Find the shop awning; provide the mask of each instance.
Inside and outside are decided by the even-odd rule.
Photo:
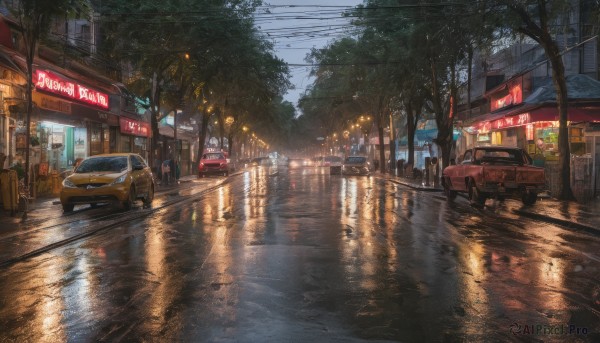
[[[0,48],[0,64],[1,64],[5,67],[10,69],[16,72],[23,73],[24,75],[24,73],[23,69],[14,62],[12,57],[11,56],[15,54],[8,51],[7,52],[4,48]]]
[[[600,103],[595,106],[591,106],[580,107],[572,106],[568,107],[567,112],[569,121],[580,122],[600,122]],[[555,106],[545,106],[533,110],[529,112],[531,122],[546,121],[558,121],[559,117],[558,108]]]
[[[499,111],[478,116],[464,121],[462,126],[466,128],[488,126],[495,129],[518,126],[543,121],[558,121],[559,117],[558,112],[558,106],[556,102],[556,93],[552,85],[550,79],[549,83],[542,86],[537,89],[522,103]],[[571,75],[567,77],[567,84],[569,91],[568,97],[569,101],[568,108],[568,120],[575,122],[600,122],[600,82],[585,75]]]
[[[178,139],[182,140],[193,141],[198,139],[196,134],[194,132],[190,132],[186,130],[182,130],[181,128],[178,128],[177,133]],[[162,125],[159,124],[159,134],[166,137],[173,138],[174,138],[174,131],[172,126]]]

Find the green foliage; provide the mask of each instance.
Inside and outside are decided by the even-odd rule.
[[[25,169],[21,162],[17,162],[14,164],[9,169],[14,170],[18,173],[17,174],[18,179],[23,179],[25,173]]]
[[[219,117],[218,123],[223,123],[224,116],[234,116],[235,122],[228,130],[238,134],[244,123],[252,121],[254,117],[265,113],[273,99],[283,94],[290,85],[288,80],[289,72],[284,62],[275,57],[271,44],[255,30],[252,14],[261,1],[251,0],[154,0],[136,1],[102,0],[100,9],[105,42],[104,53],[117,60],[125,62],[138,71],[126,82],[134,92],[151,100],[153,128],[157,130],[157,123],[163,107],[169,111],[179,108],[202,117],[201,123],[208,123],[208,119],[213,113]],[[206,127],[199,127],[201,135],[205,135]],[[225,128],[220,126],[224,135]]]

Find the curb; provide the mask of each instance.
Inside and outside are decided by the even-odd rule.
[[[557,218],[517,209],[511,209],[512,213],[530,218],[536,220],[548,223],[559,225],[567,229],[583,231],[595,235],[600,235],[600,230],[599,230],[592,226],[567,220]],[[397,180],[393,179],[388,179],[388,181],[411,188],[417,190],[431,192],[443,192],[443,189],[439,188],[435,188],[419,186],[410,183]],[[548,195],[547,198],[551,198]]]
[[[430,192],[443,192],[443,189],[439,188],[420,186],[418,186],[407,182],[403,182],[398,180],[392,179],[387,179],[390,181],[394,183],[408,187],[413,189]]]
[[[549,223],[559,225],[568,229],[572,229],[577,230],[584,231],[588,233],[596,235],[600,235],[600,230],[588,225],[566,220],[543,215],[521,210],[517,209],[512,210],[513,213],[533,219]]]

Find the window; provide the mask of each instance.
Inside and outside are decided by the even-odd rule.
[[[469,150],[465,152],[464,156],[463,163],[470,163],[472,159],[472,152],[473,151]]]
[[[101,124],[95,123],[90,123],[90,155],[97,155],[102,153],[103,152],[102,141],[102,129]]]
[[[121,151],[119,152],[131,152],[131,137],[122,135],[121,138]]]
[[[137,155],[133,155],[132,157],[134,158],[135,162],[134,166],[135,165],[140,165],[144,167],[148,166],[147,165],[141,156]]]
[[[104,172],[106,171],[113,172],[119,172],[128,169],[127,161],[126,157],[122,156],[116,156],[114,157],[101,157],[91,158],[83,160],[78,168],[77,167],[76,173]]]

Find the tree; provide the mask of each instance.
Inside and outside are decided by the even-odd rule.
[[[255,102],[268,102],[271,97],[284,91],[289,84],[287,80],[287,70],[282,61],[274,58],[271,46],[256,33],[252,15],[260,0],[228,0],[222,1],[198,0],[148,0],[141,2],[125,2],[118,0],[103,0],[104,12],[105,36],[109,42],[107,52],[130,65],[136,70],[128,82],[137,93],[150,98],[152,115],[153,143],[152,153],[156,150],[155,146],[158,135],[158,122],[163,114],[160,108],[170,101],[172,108],[183,97],[186,110],[197,112],[200,118],[198,127],[199,143],[198,157],[202,154],[210,117],[215,114],[219,119],[223,138],[224,115],[242,113],[237,110]],[[179,65],[183,55],[188,56],[183,79]],[[176,92],[164,92],[169,88]],[[230,150],[233,140],[233,135],[230,140]],[[138,29],[142,23],[145,29]]]
[[[36,55],[39,42],[48,32],[52,20],[65,17],[75,13],[85,15],[89,15],[89,4],[83,0],[76,1],[70,0],[58,0],[54,1],[40,0],[21,0],[19,1],[10,2],[8,7],[13,17],[15,18],[21,29],[24,47],[27,71],[26,72],[26,119],[25,123],[26,131],[26,143],[28,147],[31,139],[31,117],[33,109],[32,95],[33,87],[33,63]],[[25,170],[24,177],[26,188],[30,183],[30,149],[26,148]]]
[[[556,23],[568,23],[572,1],[564,0],[554,0],[550,2],[545,0],[514,1],[510,0],[497,0],[497,4],[501,5],[507,10],[506,17],[507,21],[500,23],[501,27],[507,24],[516,32],[528,36],[539,44],[544,50],[551,64],[553,85],[555,89],[559,115],[559,163],[561,172],[559,176],[559,187],[558,198],[564,200],[570,200],[574,199],[570,183],[570,147],[568,137],[568,114],[567,109],[568,103],[565,70],[561,51],[555,38],[558,30],[563,30],[562,26]],[[498,9],[497,5],[494,9]]]

